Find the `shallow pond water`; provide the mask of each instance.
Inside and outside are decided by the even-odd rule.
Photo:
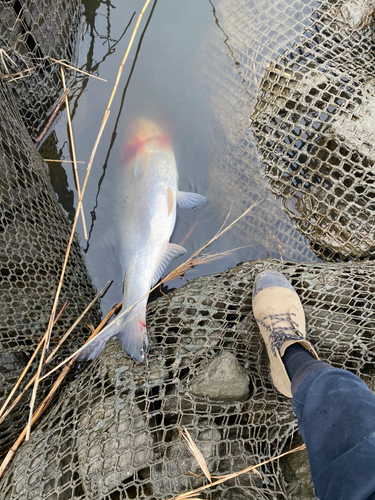
[[[250,223],[240,222],[235,228],[213,243],[207,251],[219,252],[242,247],[220,259],[195,267],[180,278],[168,283],[165,289],[181,286],[194,277],[214,273],[236,265],[242,261],[268,257],[312,261],[316,259],[308,244],[295,230],[274,196],[267,192],[249,129],[249,119],[254,106],[257,89],[268,57],[279,54],[294,42],[308,20],[312,7],[301,2],[301,11],[295,19],[292,32],[283,24],[279,25],[284,37],[278,37],[275,12],[269,15],[276,27],[259,25],[259,4],[249,1],[156,0],[151,2],[145,13],[124,69],[117,93],[112,104],[111,113],[96,154],[83,202],[88,235],[85,241],[81,219],[77,227],[88,268],[96,286],[100,287],[109,279],[115,281],[102,302],[103,312],[121,299],[122,274],[119,267],[116,249],[107,245],[108,235],[113,228],[111,215],[116,204],[116,177],[123,166],[123,149],[127,139],[127,128],[137,118],[148,118],[161,125],[170,134],[179,172],[179,189],[193,191],[207,196],[208,203],[191,210],[178,209],[176,226],[171,241],[183,245],[188,254],[175,260],[167,271],[179,264],[207,242],[220,228],[229,213],[229,222],[255,202],[260,202],[251,213]],[[78,75],[68,81],[77,160],[87,162],[79,165],[79,176],[82,185],[88,160],[121,62],[140,11],[144,4],[142,0],[114,1],[83,0],[82,24],[77,47],[77,66],[109,81],[105,82]],[[72,168],[68,163],[50,163],[51,178],[60,201],[71,221],[78,198]],[[41,149],[44,158],[71,159],[66,116],[63,112]],[[242,17],[242,10],[254,15],[254,31],[249,31],[249,20]],[[278,7],[281,20],[289,4],[281,2]],[[264,40],[257,49],[254,44],[260,42],[257,32],[264,32]],[[272,4],[263,1],[264,12],[268,15]]]

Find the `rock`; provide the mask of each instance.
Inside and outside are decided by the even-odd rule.
[[[306,449],[289,455],[281,459],[281,467],[284,473],[284,477],[288,484],[286,490],[289,500],[316,500],[316,497],[314,493],[314,486],[311,477],[311,472],[307,453]],[[299,434],[292,440],[291,449],[292,449],[302,444],[302,440]]]
[[[123,481],[134,474],[138,469],[143,468],[152,457],[152,438],[147,425],[147,420],[136,403],[132,406],[119,403],[114,395],[97,402],[96,406],[90,409],[80,418],[76,440],[80,473],[84,490],[91,498],[97,498],[106,495]]]
[[[338,8],[338,12],[333,12],[333,15],[337,14],[335,17],[349,26],[349,28],[359,30],[363,30],[370,26],[373,21],[375,14],[375,3],[370,0],[350,0],[345,2]]]
[[[231,352],[224,352],[203,366],[191,383],[188,390],[192,394],[198,397],[208,397],[209,399],[227,402],[243,401],[247,399],[249,394],[249,385],[250,379],[247,370],[241,366],[236,357]]]
[[[20,371],[26,366],[27,362],[27,358],[23,352],[2,352],[0,355],[0,376],[7,376],[7,379],[9,379],[9,374],[12,378],[15,372]]]

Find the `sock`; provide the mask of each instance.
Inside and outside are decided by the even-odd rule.
[[[303,364],[311,360],[315,360],[314,356],[301,345],[298,343],[296,343],[291,345],[286,349],[284,354],[281,358],[285,366],[287,372],[291,381],[298,370]]]
[[[313,355],[298,343],[296,343],[289,346],[285,351],[284,356],[281,358],[284,364],[289,377],[291,381],[291,389],[292,395],[294,395],[299,386],[308,375],[314,372],[333,368],[332,366],[320,360],[315,359]]]

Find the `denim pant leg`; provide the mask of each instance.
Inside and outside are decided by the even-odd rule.
[[[311,373],[299,385],[293,396],[293,409],[298,419],[299,428],[307,449],[315,491],[318,498],[322,500],[366,500],[375,498],[375,396],[360,378],[348,371],[332,367]]]

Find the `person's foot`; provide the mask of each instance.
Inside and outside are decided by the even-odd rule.
[[[255,279],[253,290],[253,313],[265,343],[270,361],[271,375],[274,385],[278,391],[288,397],[292,398],[291,387],[291,382],[282,359],[286,349],[293,344],[297,343],[310,352],[314,359],[319,359],[317,354],[311,344],[306,340],[305,317],[301,302],[293,287],[283,275],[275,271],[262,271]]]

